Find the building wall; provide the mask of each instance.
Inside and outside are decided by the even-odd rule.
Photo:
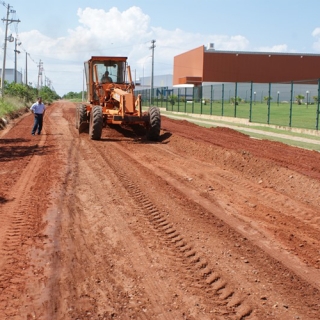
[[[174,57],[174,72],[173,85],[184,83],[188,83],[188,77],[197,76],[201,78],[203,82],[253,82],[258,83],[285,82],[316,79],[320,78],[320,55],[301,54],[265,53],[239,52],[205,50],[204,46],[195,49]],[[189,68],[190,64],[193,68]]]
[[[171,74],[168,74],[164,75],[156,75],[155,74],[153,83],[154,87],[172,87],[173,79],[172,81],[173,77]],[[149,76],[145,77],[142,77],[138,79],[137,80],[138,86],[136,83],[136,88],[137,90],[144,89],[150,89],[151,87],[151,77]]]
[[[202,82],[204,62],[204,46],[191,50],[187,52],[174,57],[174,62],[173,83],[175,85],[187,83]]]
[[[10,83],[14,82],[14,69],[5,69],[5,82],[6,80],[9,84]],[[16,71],[16,82],[18,83],[22,83],[22,73],[18,71]],[[0,79],[2,74],[2,69],[0,69]]]

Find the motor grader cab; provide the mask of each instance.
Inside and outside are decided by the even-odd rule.
[[[90,139],[95,140],[100,140],[102,133],[102,129],[109,124],[124,125],[133,125],[140,124],[146,128],[147,135],[147,139],[155,141],[159,139],[161,122],[160,112],[157,107],[150,106],[147,111],[142,112],[141,97],[140,93],[136,98],[134,91],[134,84],[132,80],[130,66],[127,65],[127,57],[112,57],[94,56],[84,63],[87,92],[87,100],[76,107],[76,127],[80,133],[84,132],[88,130]]]

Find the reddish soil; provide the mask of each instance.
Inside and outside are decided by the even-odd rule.
[[[32,114],[26,114],[0,134],[0,318],[5,319],[213,319],[320,319],[320,154],[274,142],[252,139],[248,136],[226,128],[203,128],[184,121],[176,121],[162,117],[161,140],[156,143],[147,142],[142,132],[128,128],[104,128],[101,141],[91,141],[86,133],[79,135],[75,127],[75,104],[60,101],[48,107],[42,136],[31,136]]]

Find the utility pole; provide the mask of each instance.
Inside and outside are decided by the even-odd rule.
[[[38,72],[38,84],[37,86],[38,92],[41,87],[42,85],[42,73],[43,67],[42,69],[43,62],[40,60],[42,59],[40,59],[38,67],[39,67]]]
[[[153,94],[154,78],[154,52],[155,44],[156,40],[152,40],[151,42],[152,44],[150,48],[151,50],[152,48],[152,62],[151,79],[151,88],[150,101],[150,105],[154,104],[153,103]]]
[[[15,55],[15,64],[14,73],[15,71],[14,76],[14,82],[17,83],[17,54],[20,54],[20,51],[17,50],[17,45],[21,45],[21,42],[17,43],[17,38],[15,38],[15,51],[14,49]]]
[[[84,101],[84,97],[85,83],[85,69],[83,69],[83,81],[82,85],[83,83],[82,92],[82,101]]]
[[[25,82],[26,86],[28,86],[28,82],[27,71],[27,57],[28,53],[26,51],[26,58],[25,63],[26,67],[25,76]]]
[[[3,63],[1,81],[1,95],[3,98],[4,94],[4,89],[5,75],[5,71],[6,57],[7,41],[8,41],[12,42],[13,40],[11,35],[9,39],[7,37],[8,28],[8,24],[12,23],[13,22],[20,22],[20,20],[9,19],[9,13],[15,13],[15,10],[10,10],[11,6],[9,5],[4,2],[1,3],[7,8],[7,12],[6,19],[4,18],[1,20],[6,22],[5,33],[4,50]]]

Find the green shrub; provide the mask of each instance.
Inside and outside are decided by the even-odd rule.
[[[36,102],[38,96],[41,96],[44,103],[49,104],[56,100],[60,98],[55,92],[48,87],[44,86],[39,91],[35,88],[18,83],[9,83],[5,80],[4,95],[0,100],[0,117],[6,117],[12,118],[16,116],[20,112],[25,112],[26,108],[30,107],[32,103]]]

